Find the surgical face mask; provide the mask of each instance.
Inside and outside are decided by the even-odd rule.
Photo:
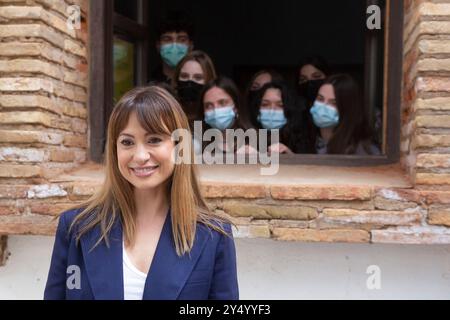
[[[321,128],[334,127],[338,125],[339,121],[339,114],[336,108],[320,102],[316,100],[314,104],[310,110],[311,116],[312,114],[314,124],[318,127]]]
[[[173,68],[177,66],[180,61],[184,58],[188,51],[188,46],[184,44],[176,43],[171,43],[167,44],[161,45],[160,50],[160,54],[164,62],[168,65]]]
[[[213,109],[205,112],[205,122],[210,126],[217,129],[222,130],[229,128],[232,124],[236,116],[236,114],[234,110],[234,106],[227,106]]]
[[[298,92],[299,96],[301,96],[305,98],[312,103],[317,97],[320,88],[323,84],[325,80],[324,79],[321,79],[317,80],[310,80],[305,82],[298,85]]]
[[[188,81],[182,81],[178,80],[177,82],[177,86],[178,96],[179,96],[181,101],[184,102],[196,102],[198,99],[200,95],[201,90],[203,89],[204,85],[190,80]]]
[[[287,121],[283,110],[267,109],[260,109],[260,112],[258,117],[258,121],[262,126],[263,128],[268,129],[279,129],[286,125]]]

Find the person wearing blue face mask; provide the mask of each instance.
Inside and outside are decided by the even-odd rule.
[[[320,95],[313,105],[310,110],[311,116],[312,114],[314,124],[320,129],[333,128],[339,123],[339,113],[334,105],[324,103],[319,101],[319,99],[322,100],[322,95]],[[323,89],[326,90],[328,89]]]
[[[280,82],[284,80],[281,74],[276,71],[272,69],[264,69],[255,73],[249,82],[245,92],[245,99],[247,108],[246,109],[248,114],[250,118],[256,119],[259,111],[259,105],[255,110],[250,108],[255,106],[253,102],[258,95],[262,88],[266,83],[273,82]],[[252,125],[258,126],[257,122]]]
[[[211,128],[220,130],[222,132],[224,145],[223,150],[225,152],[235,152],[238,150],[228,150],[225,137],[226,129],[241,129],[246,130],[250,128],[241,104],[239,90],[231,79],[224,77],[218,77],[218,78],[207,83],[201,94],[200,100],[202,105],[199,117],[203,118],[205,130]],[[209,142],[205,142],[207,145]]]
[[[165,82],[169,84],[174,80],[175,70],[178,64],[187,54],[193,50],[193,43],[192,38],[194,30],[193,25],[187,18],[187,13],[180,11],[173,11],[168,14],[167,19],[163,20],[158,28],[156,48],[158,53],[161,58],[161,64],[151,73],[151,80]]]
[[[346,154],[369,155],[376,155],[380,154],[380,150],[373,142],[372,130],[368,122],[367,114],[361,101],[358,85],[351,76],[344,74],[337,74],[328,78],[320,88],[316,100],[310,110],[314,124],[319,129],[319,133],[316,140],[316,150],[318,154]]]
[[[289,154],[296,153],[313,153],[312,142],[309,141],[306,130],[306,108],[305,101],[297,98],[284,82],[273,81],[266,84],[261,88],[259,94],[255,97],[254,104],[249,108],[257,110],[257,116],[253,115],[252,123],[256,123],[257,127],[261,129],[276,130],[280,130],[280,139],[279,143],[268,143],[268,152],[273,152]]]

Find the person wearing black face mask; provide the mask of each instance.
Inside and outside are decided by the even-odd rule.
[[[176,90],[179,100],[179,101],[188,117],[188,118],[192,127],[194,120],[200,120],[202,119],[197,119],[198,113],[200,92],[201,93],[206,83],[210,82],[216,78],[216,72],[212,61],[208,55],[201,51],[197,50],[190,53],[179,63],[175,71],[175,76],[171,86]]]
[[[298,75],[298,95],[306,99],[309,107],[312,105],[316,98],[320,88],[323,84],[326,78],[330,73],[330,69],[326,61],[321,57],[316,55],[304,58],[299,64]]]
[[[196,103],[205,84],[201,84],[191,80],[186,81],[178,80],[177,83],[177,87],[178,95],[182,103]]]
[[[312,102],[316,99],[318,92],[320,88],[324,83],[325,79],[319,79],[315,80],[308,80],[299,84],[298,87],[298,94],[300,97],[304,97],[308,102]]]

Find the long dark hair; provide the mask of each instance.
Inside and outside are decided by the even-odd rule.
[[[299,84],[300,76],[300,72],[302,68],[306,65],[311,65],[325,74],[325,76],[329,76],[331,73],[331,69],[328,63],[322,56],[318,55],[312,55],[302,58],[299,62],[298,67],[297,71],[298,70],[296,78],[297,84]]]
[[[308,65],[312,65],[317,69],[324,73],[325,77],[328,77],[331,73],[331,69],[329,65],[325,59],[321,56],[316,54],[316,55],[307,56],[301,59],[298,64],[298,67],[295,79],[298,92],[298,95],[304,97],[306,101],[308,109],[309,111],[317,96],[318,85],[320,87],[320,83],[305,87],[304,83],[300,84],[300,76],[301,70],[304,66]],[[307,129],[310,141],[314,141],[319,132],[318,128],[314,125],[311,114],[307,111]],[[314,149],[310,151],[315,153]]]
[[[285,82],[278,82],[276,81],[265,84],[261,89],[259,93],[255,98],[252,104],[251,108],[258,111],[257,113],[252,115],[251,122],[256,128],[263,129],[257,119],[262,100],[267,90],[272,89],[279,89],[281,92],[281,96],[283,103],[283,111],[288,123],[280,130],[280,142],[284,144],[288,147],[295,153],[306,153],[313,152],[313,145],[306,132],[306,102],[295,95]]]
[[[271,82],[280,82],[284,81],[284,79],[282,75],[280,73],[273,69],[262,69],[254,74],[249,81],[246,89],[245,94],[247,96],[249,91],[251,91],[251,87],[255,79],[259,76],[263,74],[269,74],[271,77]]]
[[[219,88],[223,90],[233,99],[234,105],[237,110],[237,116],[235,122],[233,126],[234,129],[241,128],[245,130],[251,127],[248,120],[247,115],[243,107],[241,96],[239,90],[234,82],[230,79],[226,77],[221,76],[207,83],[201,93],[199,103],[197,110],[197,119],[204,119],[204,111],[203,100],[205,95],[210,89],[215,87]],[[203,127],[210,128],[205,122]]]
[[[253,108],[254,106],[252,102],[256,96],[258,91],[259,91],[263,88],[258,89],[256,93],[252,95],[252,92],[251,87],[255,79],[259,76],[263,74],[269,74],[271,78],[271,82],[283,82],[284,80],[282,75],[273,69],[264,69],[259,71],[254,74],[249,82],[245,91],[244,95],[246,106],[247,117],[250,119],[252,118],[256,118],[258,114],[258,110],[257,110]]]
[[[372,129],[369,124],[367,111],[362,102],[361,92],[357,83],[349,74],[336,74],[326,79],[324,85],[329,84],[333,86],[335,95],[336,103],[340,118],[338,126],[334,130],[333,135],[327,145],[327,154],[354,154],[359,144],[361,143],[365,151],[371,155],[370,146],[372,142]]]

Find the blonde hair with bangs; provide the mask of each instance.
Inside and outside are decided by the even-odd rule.
[[[107,131],[107,140],[105,152],[105,180],[100,189],[89,199],[75,208],[82,209],[70,226],[69,232],[76,226],[76,240],[79,241],[81,237],[95,227],[100,226],[101,234],[94,247],[104,240],[109,245],[108,235],[115,221],[120,218],[123,227],[124,240],[128,243],[133,243],[136,226],[136,208],[133,195],[133,187],[122,175],[119,170],[117,156],[117,147],[116,143],[119,135],[126,125],[131,114],[136,113],[138,120],[143,128],[152,133],[171,135],[177,129],[189,130],[188,120],[180,105],[172,95],[164,89],[157,86],[135,88],[125,94],[117,103],[111,114]],[[209,209],[201,194],[194,164],[183,163],[175,164],[173,174],[169,179],[168,187],[172,224],[172,229],[176,251],[179,256],[189,252],[193,246],[197,223],[199,222],[214,230],[226,234],[223,228],[223,223],[229,223],[228,219],[213,212]],[[193,159],[192,141],[188,141],[192,158]]]

